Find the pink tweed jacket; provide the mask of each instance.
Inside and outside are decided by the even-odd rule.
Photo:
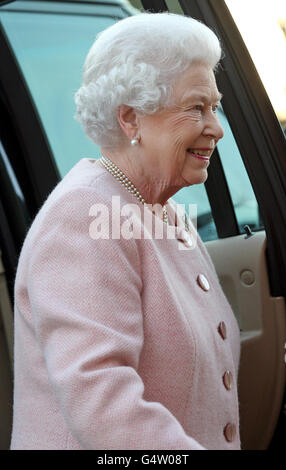
[[[161,450],[240,449],[237,379],[240,350],[240,338],[238,325],[221,288],[211,260],[200,238],[193,250],[181,250],[186,234],[181,231],[172,240],[163,235],[162,239],[142,238],[96,239],[91,230],[91,222],[95,220],[90,207],[100,203],[111,209],[111,195],[120,196],[121,204],[135,204],[143,210],[143,206],[97,161],[82,158],[54,189],[37,215],[26,237],[19,260],[15,288],[15,374],[13,427],[11,449],[82,449],[119,450],[142,449]],[[175,206],[170,202],[168,209],[170,221],[175,221]],[[191,235],[196,230],[190,225]]]

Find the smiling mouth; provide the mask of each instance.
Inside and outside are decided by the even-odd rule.
[[[212,153],[213,151],[213,149],[199,149],[201,150],[194,149],[190,149],[191,148],[187,149],[187,151],[191,156],[200,160],[207,161],[209,161]]]

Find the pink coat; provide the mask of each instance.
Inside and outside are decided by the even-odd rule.
[[[90,233],[90,224],[95,218],[88,214],[92,205],[100,203],[111,207],[111,195],[120,195],[121,204],[137,204],[143,212],[143,206],[97,161],[82,158],[56,187],[39,212],[26,237],[20,257],[15,284],[15,368],[14,413],[11,449],[73,449],[128,450],[132,449],[159,450],[240,449],[237,379],[240,350],[240,337],[238,325],[221,288],[211,260],[200,238],[194,250],[180,250],[182,232],[173,239],[96,239]],[[173,204],[168,204],[169,219],[174,221],[175,211]]]

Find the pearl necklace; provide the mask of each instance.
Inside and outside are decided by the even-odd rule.
[[[137,189],[127,177],[113,162],[106,158],[107,157],[102,156],[99,160],[102,164],[108,171],[110,173],[124,186],[126,187],[126,189],[136,197],[138,201],[144,205],[146,202],[142,196]],[[163,214],[162,218],[164,222],[168,224],[168,215],[167,210],[165,205],[163,208]]]

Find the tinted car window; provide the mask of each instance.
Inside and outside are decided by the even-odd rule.
[[[201,236],[204,241],[208,241],[217,239],[218,237],[216,226],[213,219],[212,212],[207,193],[204,184],[195,185],[184,188],[174,195],[173,198],[178,204],[182,204],[184,208],[191,218],[194,224],[197,228]]]
[[[62,176],[81,158],[88,156],[95,158],[99,155],[99,149],[86,138],[80,126],[74,119],[75,110],[74,99],[74,94],[81,84],[82,67],[85,57],[97,34],[121,18],[125,16],[122,10],[114,5],[74,5],[54,2],[50,3],[46,2],[14,2],[1,11],[1,20],[32,95],[45,130],[61,175]]]
[[[222,108],[219,113],[221,123],[224,129],[224,138],[219,141],[218,146],[219,153],[229,189],[240,231],[242,234],[245,225],[249,225],[251,229],[257,230],[263,228],[263,223],[260,216],[259,209],[255,195],[238,148],[233,134]]]

